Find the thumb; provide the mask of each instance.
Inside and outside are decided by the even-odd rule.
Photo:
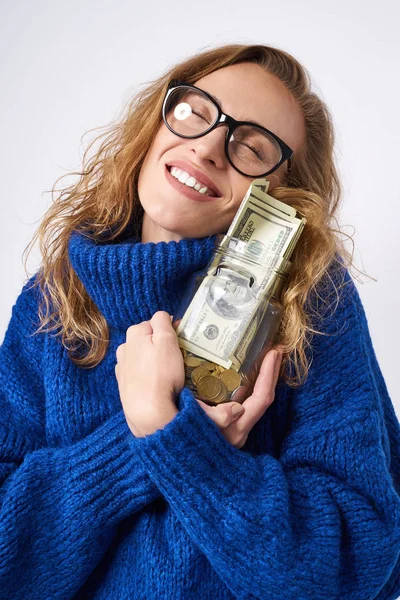
[[[220,415],[221,421],[221,425],[226,427],[235,421],[244,413],[245,409],[242,405],[236,402],[230,403],[223,403],[217,406],[216,408]]]
[[[245,409],[242,405],[236,402],[232,402],[230,406],[231,406],[231,410],[232,420],[234,420],[244,413]]]
[[[246,409],[240,404],[236,402],[226,403],[222,403],[216,406],[210,406],[198,399],[196,399],[197,402],[203,409],[210,418],[218,427],[223,428],[227,427],[237,419]]]

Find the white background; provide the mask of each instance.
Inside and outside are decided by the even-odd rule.
[[[362,285],[356,281],[367,315],[375,350],[398,416],[400,412],[399,384],[396,376],[395,361],[400,330],[398,317],[399,211],[400,206],[399,159],[400,138],[399,111],[399,12],[397,0],[374,2],[342,0],[327,3],[320,0],[296,1],[208,1],[197,4],[186,2],[85,1],[3,0],[0,6],[1,93],[0,98],[1,166],[1,254],[0,339],[2,339],[11,314],[11,308],[25,281],[22,254],[51,200],[48,193],[58,176],[78,169],[88,136],[81,142],[82,135],[90,129],[107,124],[116,116],[127,99],[177,61],[202,50],[224,43],[263,43],[277,46],[293,54],[309,69],[316,90],[329,105],[336,125],[338,163],[344,187],[340,221],[346,232],[354,235],[356,246],[356,266],[363,268],[379,282],[366,279]],[[39,261],[38,250],[27,264],[32,275]]]

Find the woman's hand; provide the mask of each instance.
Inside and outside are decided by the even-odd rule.
[[[115,370],[122,405],[129,428],[136,437],[144,437],[163,427],[174,418],[178,411],[174,401],[183,388],[185,380],[183,357],[179,348],[178,340],[169,314],[164,311],[157,311],[151,320],[129,327],[126,336],[126,342],[117,348],[117,363]],[[212,407],[199,400],[196,400],[209,417],[219,428],[225,439],[237,448],[241,448],[247,440],[249,432],[273,402],[283,351],[278,347],[269,351],[262,362],[253,392],[242,404],[231,402]],[[233,407],[242,411],[235,416],[232,411]]]
[[[279,374],[282,358],[282,347],[274,347],[265,356],[261,364],[260,370],[254,386],[252,394],[244,400],[242,404],[235,402],[221,404],[217,406],[210,406],[199,400],[197,401],[211,419],[216,423],[225,439],[234,446],[240,449],[244,445],[251,430],[275,399],[275,390]],[[239,411],[240,407],[243,411],[233,414],[233,409]]]
[[[179,346],[176,334],[171,323],[171,316],[166,311],[157,311],[150,321],[146,321],[128,328],[125,342],[118,347],[116,352],[117,362],[115,369],[120,396],[128,426],[136,437],[144,437],[163,427],[174,418],[178,411],[174,401],[183,388],[185,379],[183,359]]]

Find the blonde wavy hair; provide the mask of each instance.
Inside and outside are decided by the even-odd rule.
[[[327,306],[333,293],[318,295],[322,287],[333,281],[331,268],[334,264],[349,269],[354,259],[345,246],[335,217],[341,197],[341,187],[334,161],[334,132],[331,116],[325,103],[312,91],[309,73],[293,56],[278,48],[262,45],[229,44],[204,51],[173,66],[127,103],[121,117],[104,128],[96,128],[104,131],[90,143],[83,157],[82,171],[71,175],[79,175],[77,183],[56,191],[56,184],[67,175],[59,177],[51,190],[52,202],[26,249],[25,268],[28,254],[38,240],[43,261],[33,283],[40,287],[39,327],[35,333],[53,331],[60,336],[71,360],[81,368],[95,367],[105,356],[110,341],[107,322],[88,294],[69,261],[68,243],[72,230],[79,230],[95,240],[110,241],[121,237],[133,225],[135,234],[140,240],[143,212],[138,195],[138,180],[140,169],[162,121],[161,113],[162,103],[171,79],[180,79],[191,83],[219,69],[241,62],[256,63],[283,83],[301,108],[305,120],[306,138],[300,155],[294,157],[293,167],[284,185],[270,192],[272,196],[293,206],[308,221],[292,257],[293,265],[289,282],[281,300],[283,310],[278,342],[284,349],[280,375],[293,388],[305,382],[310,365],[306,350],[310,345],[312,335],[321,333],[314,328],[311,314],[306,305],[313,292]],[[340,286],[331,285],[338,305]],[[98,140],[100,146],[90,159],[88,154]],[[75,351],[84,347],[85,353],[74,356]]]

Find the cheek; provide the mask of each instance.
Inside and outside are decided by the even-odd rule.
[[[161,124],[154,139],[147,152],[142,166],[140,176],[145,169],[149,166],[155,166],[162,156],[164,152],[168,150],[171,146],[173,142],[176,137],[171,134],[163,124]]]
[[[243,199],[247,192],[249,187],[251,184],[252,180],[249,178],[244,179],[244,178],[240,176],[240,179],[232,182],[232,192],[233,190],[232,199],[232,208],[235,214],[236,213]]]

